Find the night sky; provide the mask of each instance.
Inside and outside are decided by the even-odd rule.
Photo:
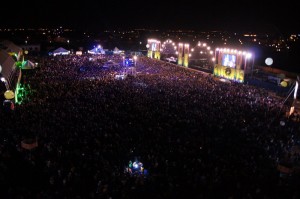
[[[20,27],[68,26],[72,28],[93,29],[134,28],[184,29],[205,30],[216,30],[220,29],[235,30],[250,30],[275,29],[283,33],[288,32],[299,31],[300,27],[300,14],[295,2],[281,1],[285,3],[279,3],[262,1],[231,1],[229,0],[220,2],[211,0],[207,1],[201,1],[179,0],[179,2],[171,1],[159,1],[155,0],[147,1],[143,0],[137,1],[129,0],[125,1],[117,0],[109,0],[105,1],[99,0],[87,0],[80,3],[54,0],[41,1],[27,0],[15,4],[0,12],[1,26]]]

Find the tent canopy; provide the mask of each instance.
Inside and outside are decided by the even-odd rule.
[[[34,69],[36,67],[36,63],[35,65],[32,61],[28,60],[26,62],[25,60],[24,66],[23,64],[22,69]]]
[[[105,52],[101,46],[98,46],[94,48],[93,49],[88,51],[89,54],[105,54]]]
[[[119,54],[124,53],[124,51],[119,49],[116,47],[115,47],[113,51],[114,54]]]
[[[54,56],[59,55],[66,55],[70,54],[70,51],[67,50],[61,47],[57,48],[57,49],[53,51],[53,54]]]

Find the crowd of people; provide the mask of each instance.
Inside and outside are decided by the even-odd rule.
[[[210,74],[188,69],[166,62],[141,56],[137,59],[135,76],[128,75],[125,79],[120,80],[113,78],[122,71],[122,58],[117,55],[97,57],[97,55],[69,55],[52,57],[37,57],[35,61],[41,63],[39,67],[33,70],[23,71],[22,84],[29,84],[32,91],[30,96],[9,113],[0,110],[0,172],[1,198],[40,198],[47,199],[70,198],[74,199],[93,198],[119,199],[146,198],[166,199],[171,198],[236,198],[243,199],[266,198],[299,198],[299,175],[295,172],[300,159],[300,152],[291,150],[300,145],[299,134],[299,123],[286,119],[285,114],[290,108],[282,98],[270,96],[268,90],[236,82],[224,83]],[[130,160],[139,160],[147,171],[147,175],[130,175],[126,170]],[[106,69],[102,67],[107,60],[113,60],[121,66]],[[32,139],[36,141],[34,147],[24,147],[24,140]],[[278,170],[278,165],[288,167],[293,172],[285,173]]]

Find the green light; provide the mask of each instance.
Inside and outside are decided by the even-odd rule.
[[[30,85],[28,84],[24,84],[18,83],[16,89],[15,94],[16,98],[15,96],[15,102],[16,104],[20,104],[24,102],[29,99],[30,95],[32,92],[30,88]]]

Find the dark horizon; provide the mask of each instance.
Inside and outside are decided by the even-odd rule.
[[[4,12],[0,13],[2,27],[23,28],[55,27],[64,26],[77,29],[88,30],[121,29],[143,28],[150,29],[159,29],[163,30],[170,29],[186,29],[200,31],[214,30],[237,31],[277,31],[283,34],[287,34],[300,32],[300,23],[298,20],[300,16],[296,6],[291,3],[281,4],[271,3],[259,1],[243,2],[225,1],[227,2],[206,2],[199,5],[189,1],[189,0],[179,3],[168,1],[161,2],[157,1],[152,1],[148,4],[140,1],[127,1],[115,0],[100,2],[91,0],[80,3],[67,4],[56,1],[46,2],[28,0],[17,4],[22,10],[8,15]]]
[[[252,23],[246,25],[236,24],[231,23],[231,24],[222,23],[213,25],[213,24],[208,25],[204,25],[196,27],[197,26],[182,25],[174,27],[175,26],[159,25],[151,25],[131,24],[131,26],[126,26],[126,24],[121,25],[117,24],[113,24],[105,25],[101,24],[97,25],[92,25],[83,27],[79,25],[67,23],[63,23],[57,22],[59,23],[54,23],[45,25],[41,24],[29,24],[22,26],[23,25],[13,24],[1,25],[0,27],[1,29],[16,28],[16,29],[21,28],[25,28],[29,29],[31,28],[35,29],[42,28],[60,28],[58,27],[69,28],[74,30],[83,31],[91,31],[98,32],[96,31],[115,30],[126,30],[143,29],[147,30],[170,31],[193,31],[197,32],[214,31],[222,31],[244,33],[250,32],[253,33],[265,33],[272,34],[280,36],[287,36],[291,34],[299,34],[300,32],[297,28],[291,28],[284,25],[266,24],[250,24]]]

